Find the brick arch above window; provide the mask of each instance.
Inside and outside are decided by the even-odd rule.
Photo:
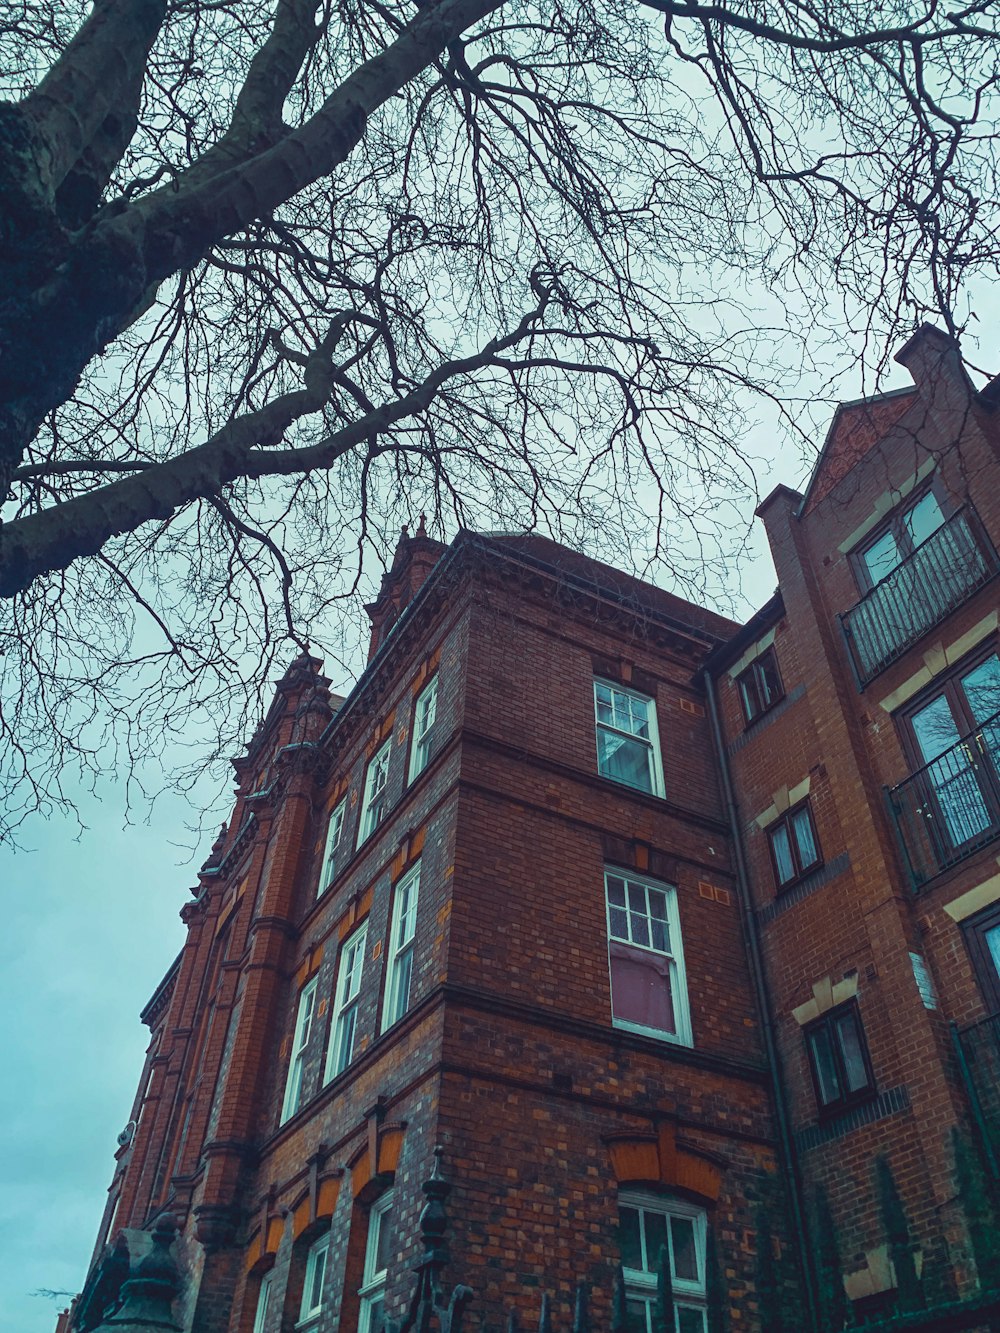
[[[295,1242],[311,1228],[329,1227],[339,1195],[342,1173],[339,1169],[317,1179],[315,1188],[309,1187],[292,1207],[292,1237]]]
[[[268,1217],[266,1225],[261,1227],[251,1241],[247,1251],[246,1266],[247,1273],[264,1272],[273,1264],[282,1239],[284,1228],[284,1218],[278,1215]]]
[[[660,1124],[656,1132],[605,1136],[604,1141],[608,1147],[613,1173],[619,1185],[646,1185],[661,1186],[672,1191],[682,1191],[713,1204],[718,1201],[724,1170],[724,1164],[687,1143],[678,1142],[675,1124],[665,1121]]]
[[[376,1180],[382,1188],[394,1179],[406,1128],[406,1122],[384,1124],[377,1132],[377,1137],[370,1134],[369,1138],[347,1162],[351,1175],[351,1189],[353,1198],[357,1200],[371,1183]],[[376,1141],[373,1153],[373,1137]]]

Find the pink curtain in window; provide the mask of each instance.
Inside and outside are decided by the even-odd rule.
[[[676,1027],[670,984],[670,960],[663,955],[635,947],[618,940],[611,940],[610,945],[611,977],[613,1014],[619,1020],[674,1034]]]

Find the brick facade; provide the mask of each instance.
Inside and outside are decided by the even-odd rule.
[[[679,1318],[733,1331],[808,1327],[823,1276],[817,1225],[832,1235],[837,1281],[858,1302],[884,1299],[897,1283],[886,1233],[887,1189],[903,1208],[925,1304],[976,1293],[975,1247],[956,1185],[955,1128],[980,1151],[949,1023],[966,1028],[992,1010],[963,934],[1000,898],[999,847],[990,830],[916,887],[883,792],[914,772],[895,708],[931,697],[956,665],[996,650],[996,582],[985,578],[860,689],[838,619],[860,599],[851,534],[877,533],[905,497],[935,485],[949,516],[971,503],[987,537],[1000,546],[997,434],[990,394],[974,395],[947,340],[926,330],[905,350],[915,389],[840,410],[806,496],[780,488],[761,507],[779,576],[779,593],[744,628],[540,538],[461,536],[447,549],[419,532],[403,539],[375,604],[370,664],[347,700],[332,699],[317,660],[300,657],[237,768],[237,802],[185,910],[187,945],[143,1014],[152,1034],[129,1143],[121,1149],[95,1259],[122,1229],[131,1243],[166,1209],[179,1217],[183,1328],[194,1333],[287,1333],[299,1324],[322,1245],[326,1271],[310,1333],[362,1328],[374,1298],[366,1236],[393,1191],[384,1310],[398,1320],[410,1295],[424,1180],[439,1144],[450,1180],[452,1274],[475,1289],[476,1317],[497,1328],[510,1310],[532,1321],[543,1288],[567,1308],[578,1280],[592,1284],[596,1316],[605,1317],[620,1250],[618,1202],[705,1220],[713,1241],[699,1258],[702,1292],[676,1282]],[[672,924],[659,975],[668,977],[677,1036],[613,1019],[605,872],[669,897]],[[594,680],[655,709],[660,765],[650,791],[600,773],[595,751]],[[806,1040],[848,1012],[867,1050],[866,1087],[820,1108]],[[366,925],[351,1062],[338,1074],[328,1064],[349,946]],[[774,828],[808,807],[818,862],[777,892]],[[782,694],[748,726],[739,684],[757,661],[776,661]],[[425,768],[411,780],[415,707],[437,683]],[[389,749],[381,822],[359,840],[375,760]],[[337,853],[324,862],[331,812],[345,810]],[[406,948],[400,916],[418,874],[417,906]],[[85,1329],[97,1264],[71,1325]],[[875,1159],[888,1162],[892,1184],[875,1187]]]

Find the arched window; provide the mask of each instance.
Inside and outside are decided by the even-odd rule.
[[[677,1333],[707,1333],[707,1286],[706,1263],[707,1217],[704,1210],[686,1202],[645,1191],[629,1190],[619,1192],[619,1237],[621,1260],[625,1278],[629,1333],[653,1333],[660,1249],[665,1248],[669,1259],[674,1311]]]

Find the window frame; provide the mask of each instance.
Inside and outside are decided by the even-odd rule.
[[[295,1326],[297,1330],[318,1320],[323,1310],[323,1291],[328,1274],[331,1233],[328,1229],[311,1244],[307,1253],[299,1316]],[[315,1286],[316,1278],[316,1269],[319,1265],[319,1254],[322,1254],[322,1270],[320,1275],[319,1298],[318,1304],[307,1307],[307,1301],[310,1297],[311,1288]]]
[[[630,790],[665,799],[665,786],[655,697],[596,674],[593,678],[593,698],[598,776]],[[651,787],[647,790],[601,770],[600,736],[602,731],[627,738],[634,743],[647,745]],[[601,686],[647,705],[647,723],[650,735],[648,741],[632,732],[625,732],[599,719],[597,690]]]
[[[390,1189],[372,1204],[368,1214],[368,1224],[361,1280],[358,1289],[359,1306],[358,1323],[358,1333],[370,1333],[373,1298],[381,1298],[384,1303],[389,1265],[382,1269],[374,1269],[373,1265],[377,1260],[382,1228],[386,1214],[391,1214],[394,1201],[394,1192]]]
[[[425,771],[430,759],[430,738],[437,719],[437,707],[439,676],[436,672],[430,680],[418,694],[414,702],[407,784],[411,784]],[[423,728],[418,731],[421,716],[421,709],[427,700],[431,719],[424,722]]]
[[[775,890],[778,895],[786,893],[822,868],[825,863],[810,800],[806,797],[782,813],[765,828]],[[801,865],[801,856],[793,821],[804,810],[806,814],[817,859],[806,867]],[[786,829],[789,850],[795,871],[792,878],[782,881],[773,839],[781,827]]]
[[[1000,902],[996,902],[961,922],[962,933],[973,965],[974,977],[990,1014],[1000,1013],[1000,966],[994,960],[985,937],[990,930],[1000,928]]]
[[[612,1027],[686,1047],[693,1047],[693,1040],[690,1001],[687,984],[677,891],[676,887],[619,867],[605,865],[604,876],[610,1008]],[[614,981],[612,947],[615,943],[667,959],[669,964],[669,990],[675,1025],[675,1032],[639,1024],[617,1016],[615,1012]],[[625,881],[627,902],[629,884],[640,885],[646,892],[647,910],[649,889],[664,893],[668,932],[671,950],[664,950],[613,934],[609,882],[610,877]],[[628,913],[629,932],[631,937],[631,913]]]
[[[671,1267],[671,1283],[674,1303],[673,1322],[676,1327],[678,1306],[700,1311],[703,1329],[708,1329],[708,1215],[704,1208],[672,1196],[664,1196],[648,1190],[625,1188],[618,1191],[619,1226],[621,1208],[631,1208],[667,1219],[666,1230]],[[681,1278],[674,1275],[673,1232],[669,1219],[675,1218],[692,1221],[696,1264],[700,1276],[696,1280]],[[626,1267],[622,1257],[622,1268],[627,1300],[637,1298],[655,1302],[657,1295],[657,1272],[654,1255],[652,1268],[638,1269]],[[646,1249],[645,1223],[640,1219],[640,1242],[642,1254]],[[652,1325],[652,1316],[647,1305],[647,1329]]]
[[[380,1031],[385,1032],[402,1020],[412,1006],[417,915],[419,896],[421,865],[419,860],[394,885],[388,948],[386,954],[385,985]],[[400,961],[404,952],[409,953],[410,961],[407,977],[405,1006],[393,1016],[393,1011],[398,1008],[398,993],[397,989]],[[407,898],[407,911],[412,920],[412,930],[406,940],[400,941],[400,933],[403,925],[400,907],[404,890],[409,896],[412,889],[412,896]]]
[[[857,1105],[871,1100],[877,1092],[864,1025],[856,997],[845,1003],[835,1006],[804,1026],[802,1032],[818,1114],[822,1119],[837,1115]],[[846,1089],[847,1081],[842,1045],[839,1038],[838,1022],[848,1015],[853,1020],[867,1080],[863,1087],[852,1091],[845,1091],[836,1099],[824,1103],[816,1061],[810,1037],[822,1029],[827,1029],[838,1079],[842,1088]]]
[[[333,1001],[328,1045],[324,1071],[324,1086],[349,1068],[355,1057],[357,1044],[357,1013],[360,1003],[361,986],[363,981],[367,941],[368,919],[344,939],[339,952],[337,970],[333,993]],[[350,1008],[355,1011],[355,1020],[352,1032],[350,1053],[347,1059],[340,1068],[334,1068],[335,1058],[339,1045],[339,1033],[342,1021]],[[352,975],[344,972],[348,954],[353,949],[358,949],[356,986],[349,995],[342,994],[343,984]]]
[[[734,681],[747,730],[785,698],[785,691],[773,642],[762,650],[747,667],[736,676]],[[777,684],[777,692],[769,703],[761,704],[760,678],[764,669],[764,664],[770,661]],[[755,698],[759,705],[755,711],[750,713],[747,682],[752,682]]]
[[[293,1036],[279,1122],[279,1126],[284,1125],[302,1107],[302,1091],[305,1061],[316,1013],[316,994],[318,983],[318,974],[304,985],[299,992],[295,1026]]]
[[[924,757],[914,719],[939,698],[947,702],[959,739],[943,751],[947,754],[985,730],[994,714],[984,722],[977,721],[971,701],[964,687],[964,680],[992,658],[1000,662],[1000,641],[995,634],[991,636],[934,679],[892,714],[911,776],[918,773],[928,774],[940,758],[929,761]],[[987,842],[1000,831],[1000,774],[996,767],[996,758],[991,750],[981,765],[974,757],[972,764],[973,779],[989,821],[978,834],[962,841],[948,839],[950,850],[958,852],[967,843],[978,845],[977,838]],[[927,797],[946,821],[945,805],[931,776],[927,782]]]
[[[373,754],[367,766],[359,820],[357,845],[359,848],[371,837],[383,822],[388,812],[386,796],[391,758],[392,737],[390,736]],[[375,802],[381,798],[378,817],[369,827],[369,817]],[[381,785],[377,791],[373,791],[376,774],[384,769],[384,777]]]
[[[906,515],[924,500],[928,494],[933,494],[942,515],[942,527],[954,513],[954,506],[939,477],[934,476],[898,502],[895,507],[852,548],[848,557],[860,593],[865,596],[896,571],[919,548],[913,541],[905,521]],[[905,553],[898,564],[875,582],[864,555],[888,533],[892,534],[898,552]]]
[[[331,809],[328,819],[319,880],[316,897],[322,896],[331,885],[335,877],[335,865],[339,849],[343,841],[344,826],[346,821],[347,795],[345,795]]]

